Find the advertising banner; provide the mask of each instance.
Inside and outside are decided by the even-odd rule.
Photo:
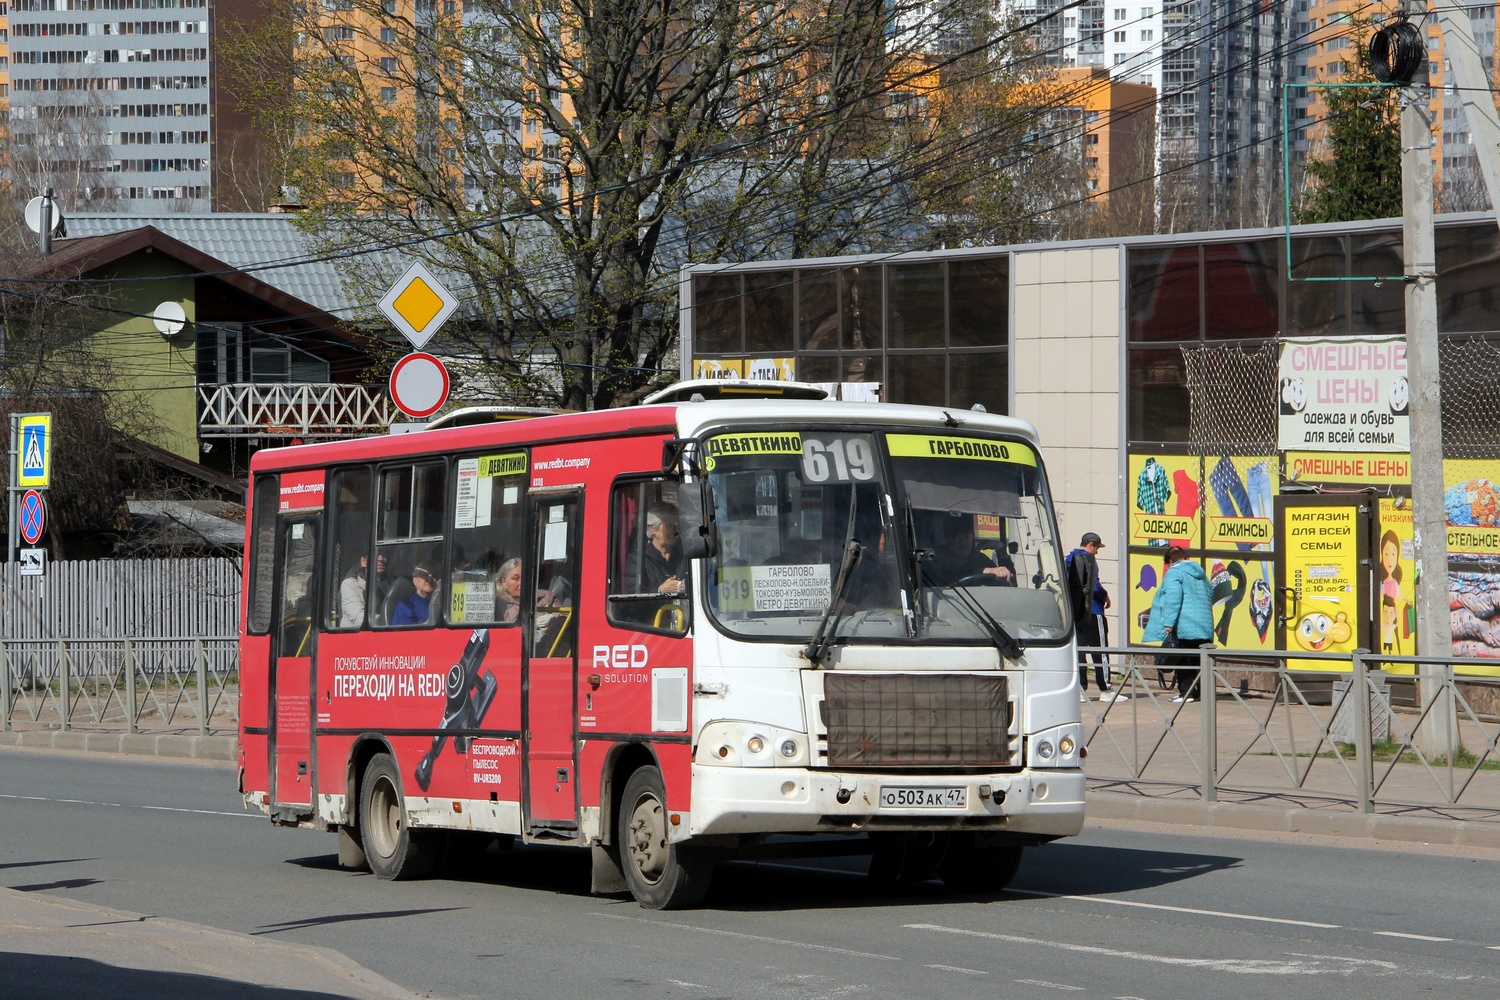
[[[1286,606],[1285,648],[1291,651],[1349,652],[1358,646],[1360,637],[1360,556],[1361,518],[1357,504],[1288,505],[1281,512],[1284,583],[1292,592]],[[1341,669],[1329,662],[1288,659],[1288,668],[1325,671]]]
[[[1279,448],[1284,451],[1409,452],[1409,393],[1404,337],[1289,338],[1282,340],[1279,368]]]

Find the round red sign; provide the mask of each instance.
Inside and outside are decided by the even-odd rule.
[[[409,416],[420,419],[435,413],[448,398],[450,384],[448,372],[440,360],[432,355],[422,352],[414,352],[403,357],[393,367],[389,382],[391,397],[398,408]]]

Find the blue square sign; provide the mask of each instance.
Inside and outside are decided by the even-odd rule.
[[[20,436],[16,485],[21,487],[44,488],[49,487],[50,475],[51,414],[25,414],[18,418]]]

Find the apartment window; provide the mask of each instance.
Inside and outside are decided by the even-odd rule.
[[[1116,53],[1114,59],[1115,64],[1118,65],[1122,64],[1127,61],[1128,57],[1127,53]]]
[[[444,5],[444,15],[454,15],[456,12],[456,4],[455,0],[445,0]]]
[[[1113,41],[1116,43],[1125,43],[1127,39],[1127,32],[1123,30],[1118,30],[1113,33]]]
[[[1149,42],[1153,41],[1154,35],[1154,31],[1151,29],[1145,29],[1140,32],[1142,42]]]
[[[395,29],[390,27],[381,28],[380,41],[385,44],[393,44],[397,42],[397,37]]]
[[[1118,21],[1124,21],[1127,17],[1127,10],[1124,8],[1116,8],[1114,11],[1114,19]]]
[[[1142,7],[1140,10],[1140,15],[1143,20],[1154,16],[1154,8],[1150,7]]]
[[[381,72],[389,75],[394,74],[397,70],[397,59],[394,57],[381,57],[379,63]]]
[[[1099,137],[1098,133],[1087,133],[1084,138],[1087,145],[1097,145],[1099,142]]]
[[[383,103],[388,104],[392,104],[396,102],[397,98],[397,88],[393,87],[382,87],[380,90],[380,98]]]

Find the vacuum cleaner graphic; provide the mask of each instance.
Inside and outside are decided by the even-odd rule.
[[[476,629],[471,635],[459,660],[449,669],[445,688],[446,698],[439,733],[434,737],[432,746],[415,769],[415,781],[424,792],[429,788],[434,766],[448,738],[452,735],[455,753],[467,755],[470,737],[462,734],[477,729],[494,697],[498,684],[492,673],[481,667],[490,642],[488,629]]]

